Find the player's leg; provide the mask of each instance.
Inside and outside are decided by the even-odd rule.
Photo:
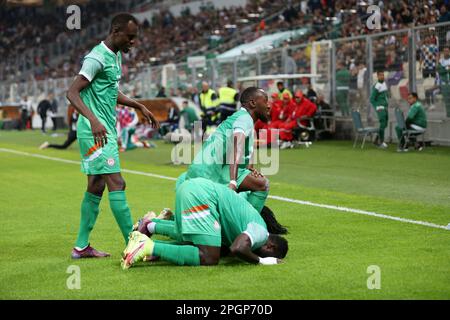
[[[105,182],[101,175],[88,175],[88,186],[81,204],[81,216],[79,230],[74,250],[72,252],[72,258],[99,257],[109,256],[109,254],[100,252],[89,246],[89,236],[95,224],[99,211],[99,206],[105,186]]]
[[[63,149],[67,149],[76,139],[76,131],[70,131],[66,140],[62,145],[50,144],[46,147],[48,148]]]
[[[385,130],[387,126],[388,118],[387,114],[387,110],[379,110],[381,111],[377,111],[377,113],[379,120],[379,142],[381,145],[384,141],[385,134]]]
[[[190,239],[194,241],[192,245],[179,245],[168,243],[161,241],[156,242],[139,232],[136,231],[131,233],[128,245],[124,252],[124,257],[121,264],[123,269],[127,269],[136,263],[144,260],[145,257],[157,257],[164,261],[170,262],[179,265],[197,266],[202,265],[214,265],[218,264],[220,257],[220,236],[218,244],[216,239],[211,242],[207,235],[190,235]]]
[[[125,181],[119,172],[103,175],[104,178],[109,191],[109,197],[110,207],[116,220],[118,224],[126,243],[128,241],[128,237],[133,228],[131,213],[126,199],[125,190],[126,185]]]
[[[170,262],[179,265],[188,265],[192,266],[205,265],[214,265],[218,264],[220,257],[220,251],[221,247],[220,242],[220,237],[218,242],[216,237],[212,237],[212,238],[207,235],[185,235],[184,240],[192,243],[194,245],[178,245],[161,242],[154,243],[154,247],[151,255],[160,258],[161,260]],[[149,251],[145,253],[149,255]]]
[[[396,126],[395,129],[398,140],[399,141],[398,146],[398,150],[402,150],[404,147],[404,141],[403,130],[398,126]]]
[[[178,241],[182,241],[182,237],[180,235],[177,231],[175,222],[172,220],[164,220],[150,217],[147,215],[142,218],[139,221],[136,228],[134,229],[150,237],[155,234],[166,236],[174,240]]]
[[[248,196],[247,200],[259,213],[263,208],[266,200],[268,196],[269,190],[269,181],[266,177],[262,176],[258,176],[252,175],[250,171],[246,169],[238,169],[238,192],[251,191]]]
[[[176,239],[180,241],[185,241],[194,244],[180,246],[164,243],[154,243],[152,252],[146,251],[145,256],[151,255],[179,265],[189,265],[212,264],[219,262],[215,260],[214,250],[218,251],[218,257],[220,257],[221,237],[221,233],[218,213],[213,206],[208,200],[210,193],[197,189],[195,184],[185,183],[176,191],[175,212],[175,220],[173,224],[171,232],[177,234]],[[164,228],[166,232],[171,226],[169,221],[165,221],[160,228]],[[158,223],[156,223],[155,229],[158,228]],[[213,249],[208,247],[215,247],[218,249]]]

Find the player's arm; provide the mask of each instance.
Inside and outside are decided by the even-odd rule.
[[[230,252],[235,256],[245,261],[250,263],[257,264],[260,262],[260,257],[256,255],[256,254],[252,252],[251,247],[252,245],[250,237],[245,233],[241,233],[234,241],[230,247]]]
[[[77,75],[67,91],[66,97],[78,112],[89,120],[91,127],[92,133],[94,137],[95,142],[100,144],[103,147],[107,142],[107,133],[106,129],[89,108],[84,103],[80,96],[80,92],[90,84],[90,81],[83,75]]]
[[[281,262],[281,260],[274,257],[268,257],[262,258],[252,252],[252,241],[247,233],[241,233],[234,241],[230,247],[230,253],[239,258],[247,262],[255,264],[272,265],[277,264]]]
[[[229,187],[233,190],[237,190],[237,184],[236,182],[239,164],[244,154],[245,144],[245,134],[242,132],[234,132],[233,135],[233,153],[232,161],[230,165],[230,182]]]
[[[130,98],[125,95],[119,90],[118,93],[117,103],[123,105],[128,106],[141,111],[145,118],[149,121],[153,128],[158,129],[159,127],[159,122],[154,116],[152,112],[151,112],[142,104],[133,99]]]

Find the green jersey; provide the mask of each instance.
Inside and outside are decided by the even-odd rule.
[[[350,80],[351,76],[350,72],[346,69],[340,69],[336,71],[335,79],[336,77],[336,89],[339,90],[349,90]]]
[[[245,169],[250,163],[254,144],[253,119],[244,107],[230,116],[223,122],[218,127],[214,133],[204,142],[202,148],[195,157],[192,164],[189,166],[186,178],[188,179],[200,177],[206,178],[218,183],[224,184],[228,184],[230,180],[229,175],[229,165],[232,161],[233,157],[233,135],[240,132],[245,135],[245,143],[244,158],[239,164],[239,169]]]
[[[175,216],[178,232],[184,235],[189,234],[204,235],[214,238],[220,232],[223,245],[230,246],[239,235],[243,233],[248,235],[252,244],[252,250],[259,248],[267,242],[268,236],[267,226],[260,215],[253,206],[235,192],[227,187],[203,178],[196,178],[184,181],[177,190],[176,195],[176,203]]]
[[[181,116],[184,116],[185,122],[185,128],[188,129],[192,128],[194,124],[195,121],[199,120],[199,119],[194,108],[190,107],[185,107],[180,113]]]
[[[427,120],[425,111],[419,101],[417,101],[411,106],[407,115],[407,119],[406,119],[409,123],[414,124],[423,128],[427,128]]]
[[[119,83],[121,76],[121,52],[115,53],[102,42],[94,47],[89,54],[85,56],[82,67],[79,74],[84,76],[91,84],[81,91],[80,96],[85,104],[105,127],[108,133],[107,135],[108,139],[117,139],[116,124],[116,111]],[[90,123],[88,119],[81,115],[78,121],[77,136],[80,138],[92,138],[92,133]]]
[[[446,85],[450,84],[450,67],[449,69],[450,63],[450,58],[448,58],[442,57],[439,62],[437,67],[437,71],[439,75],[440,82],[442,85]]]
[[[370,97],[370,101],[372,105],[375,109],[380,106],[382,106],[386,108],[388,107],[388,90],[387,86],[385,82],[378,82],[373,86],[372,91]]]
[[[222,241],[223,245],[230,246],[239,235],[243,233],[248,235],[252,244],[252,250],[260,248],[267,242],[269,234],[268,232],[266,223],[256,209],[244,198],[237,193],[226,186],[217,184],[215,184],[215,190],[219,197],[219,214],[221,227]]]

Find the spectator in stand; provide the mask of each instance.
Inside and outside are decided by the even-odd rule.
[[[432,42],[432,38],[429,34],[425,38],[424,43],[421,47],[420,63],[420,67],[422,72],[423,78],[432,77],[436,77],[436,67],[438,51],[437,45]]]
[[[160,86],[160,87],[156,96],[158,98],[167,98],[166,94],[165,93],[165,88],[164,86]]]

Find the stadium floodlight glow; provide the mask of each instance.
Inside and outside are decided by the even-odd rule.
[[[227,24],[223,27],[226,29],[235,29],[238,27],[234,24]]]
[[[247,19],[240,19],[239,22],[242,23],[247,23],[250,21]]]
[[[249,13],[247,16],[250,18],[259,18],[260,16],[260,14],[258,13]]]
[[[215,29],[214,34],[220,34],[220,30],[216,30]]]
[[[357,5],[362,6],[368,6],[368,3],[364,2],[365,1],[361,1],[357,3]]]

